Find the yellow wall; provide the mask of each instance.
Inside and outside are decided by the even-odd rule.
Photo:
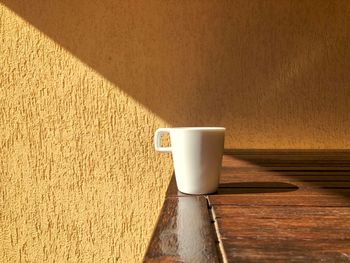
[[[0,262],[85,262],[116,262],[118,258],[123,262],[133,262],[139,260],[143,253],[157,217],[167,182],[171,172],[167,157],[154,153],[151,140],[154,130],[165,123],[95,71],[87,66],[6,8],[0,7],[1,29],[0,77],[1,81],[0,110],[0,175],[0,238]]]
[[[350,50],[350,3],[346,1],[218,1],[120,1],[110,0],[94,1],[0,0],[0,144],[0,261],[7,262],[19,261],[96,262],[135,262],[141,259],[153,228],[171,171],[170,156],[157,154],[153,151],[152,136],[155,129],[160,126],[219,125],[228,127],[225,148],[349,148]]]

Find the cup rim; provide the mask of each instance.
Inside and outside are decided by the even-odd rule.
[[[209,130],[220,131],[224,131],[227,129],[224,127],[174,127],[169,129],[175,129],[190,130]]]

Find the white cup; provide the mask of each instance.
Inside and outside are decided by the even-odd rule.
[[[221,127],[186,127],[182,128],[161,128],[156,130],[154,139],[155,149],[161,152],[172,152],[175,174],[178,190],[184,193],[191,194],[207,194],[217,191],[221,169],[223,151],[224,147],[224,142],[225,128]],[[161,135],[165,133],[170,133],[170,147],[161,147]]]

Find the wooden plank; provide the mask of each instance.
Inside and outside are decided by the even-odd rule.
[[[249,218],[262,219],[291,219],[300,220],[300,218],[304,218],[308,219],[310,218],[317,219],[322,219],[326,220],[331,219],[335,219],[348,220],[350,225],[350,207],[311,207],[279,207],[270,206],[248,207],[234,206],[220,205],[216,205],[211,209],[214,209],[215,213],[214,219],[219,218],[226,218],[245,219]]]
[[[218,218],[217,220],[220,231],[220,237],[229,239],[232,237],[248,237],[271,238],[283,237],[284,238],[298,238],[313,239],[317,240],[322,239],[326,240],[335,239],[349,239],[349,247],[350,245],[350,226],[348,221],[342,219],[330,218],[326,220],[315,220],[312,218],[288,219],[260,219],[250,218],[240,219],[233,217],[235,218],[230,218],[230,222],[227,218]]]
[[[281,238],[249,238],[232,238],[223,240],[223,246],[225,250],[227,262],[337,262],[348,262],[350,261],[349,257],[350,253],[349,239],[345,240],[339,240],[335,239],[329,240],[316,240]]]
[[[274,181],[266,182],[245,182],[243,181],[239,182],[235,182],[221,183],[218,187],[225,188],[279,188],[298,189],[305,188],[309,189],[313,188],[318,189],[350,189],[350,182],[346,181],[341,181],[337,182],[331,181],[319,181],[307,182],[297,181],[289,182],[283,181],[278,181]]]
[[[253,171],[249,172],[245,171],[236,171],[228,172],[223,169],[221,176],[220,183],[223,184],[227,183],[258,182],[276,182],[292,183],[296,181],[305,182],[350,182],[350,172],[338,171],[325,171],[321,172],[313,171],[287,171],[283,172],[265,171]]]
[[[339,157],[346,156],[350,156],[350,150],[344,149],[225,149],[224,156],[250,156],[253,158],[268,156],[271,156],[275,158],[283,155],[290,156],[341,156]]]
[[[238,237],[233,237],[229,239],[223,239],[226,245],[228,243],[227,250],[230,246],[234,246],[244,248],[249,248],[247,247],[258,249],[278,248],[280,249],[284,248],[288,248],[292,250],[300,251],[312,249],[318,252],[322,251],[343,251],[343,253],[350,253],[350,239],[307,239],[302,237],[297,239],[293,238],[288,238],[276,237],[272,238],[254,237],[244,237],[246,238]]]
[[[191,197],[182,197],[166,198],[156,227],[144,258],[144,262],[219,262],[219,258],[216,246],[216,238],[208,211],[207,202],[203,196],[193,196]]]
[[[261,171],[282,172],[282,173],[289,172],[327,172],[331,173],[336,172],[350,173],[350,168],[348,167],[318,167],[314,166],[296,167],[283,167],[279,166],[271,167],[253,166],[255,167],[231,167],[230,169],[234,172],[257,172]]]
[[[317,154],[275,154],[271,155],[265,154],[232,155],[225,155],[223,158],[223,167],[233,167],[231,168],[239,167],[239,169],[247,169],[284,170],[298,170],[302,169],[311,170],[350,170],[350,152],[344,154],[324,154],[320,153],[316,155]]]
[[[225,195],[212,195],[208,196],[208,200],[210,205],[224,205],[247,206],[300,206],[327,207],[325,206],[332,207],[341,206],[350,207],[350,201],[349,197],[340,195],[332,195],[334,194],[326,195],[309,195],[311,194],[303,195],[288,195],[279,193],[277,194],[245,194],[235,195],[231,194]]]
[[[318,159],[314,158],[306,159],[289,158],[281,159],[255,159],[251,158],[241,159],[238,157],[233,156],[231,157],[227,157],[223,158],[223,166],[234,166],[247,167],[256,165],[269,166],[273,166],[273,165],[277,166],[281,165],[282,166],[308,166],[306,165],[313,166],[332,166],[345,165],[349,166],[350,162],[350,159],[341,159],[343,160],[335,159]]]
[[[350,207],[293,207],[289,206],[283,207],[242,207],[229,205],[225,206],[216,205],[211,208],[215,222],[219,233],[221,245],[225,252],[225,257],[228,262],[317,262],[321,261],[330,262],[349,262],[350,248]]]
[[[290,154],[290,155],[284,154],[286,155],[223,155],[223,163],[230,162],[234,163],[237,162],[242,162],[243,165],[244,162],[255,163],[262,163],[267,162],[265,163],[273,162],[271,163],[280,162],[291,162],[310,163],[314,162],[319,163],[349,163],[350,159],[350,154],[344,155],[305,155],[294,155]]]
[[[222,166],[226,167],[255,168],[271,168],[276,167],[289,168],[287,167],[293,168],[293,167],[301,169],[301,168],[305,167],[309,168],[310,167],[314,167],[314,169],[321,168],[319,169],[329,168],[333,168],[344,167],[350,169],[350,162],[348,161],[341,162],[337,161],[332,161],[334,162],[328,161],[314,161],[316,160],[310,161],[290,161],[284,160],[286,161],[281,161],[261,162],[255,161],[257,162],[250,162],[243,160],[232,160],[229,162],[223,162]]]
[[[259,150],[255,149],[242,151],[238,150],[234,151],[225,149],[224,159],[228,159],[232,158],[261,160],[270,159],[274,160],[287,159],[291,160],[295,159],[306,160],[314,159],[321,160],[325,159],[328,160],[350,160],[350,150],[328,150],[324,149],[320,150],[305,150],[307,149],[299,150],[264,150],[266,149]]]
[[[240,167],[222,167],[221,175],[223,179],[227,176],[234,175],[246,175],[248,176],[253,174],[254,175],[262,175],[260,176],[269,175],[294,176],[322,176],[320,175],[327,176],[335,175],[340,176],[350,176],[350,170],[280,170],[282,171],[275,170],[253,169],[240,169]]]
[[[295,188],[262,188],[264,187],[258,188],[235,188],[219,188],[216,195],[211,195],[210,198],[223,198],[223,199],[227,198],[236,199],[241,197],[250,196],[253,198],[264,198],[268,196],[275,198],[282,198],[281,201],[285,197],[297,198],[299,196],[334,196],[338,197],[342,196],[347,198],[348,202],[350,202],[350,188],[316,188],[316,187],[293,189]]]

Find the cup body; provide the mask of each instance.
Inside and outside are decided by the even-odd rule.
[[[225,128],[217,127],[189,127],[185,128],[172,128],[167,130],[170,135],[170,141],[171,147],[169,147],[172,153],[176,180],[179,191],[189,194],[206,194],[216,192],[218,187],[221,169],[223,151],[224,147],[224,140]]]

